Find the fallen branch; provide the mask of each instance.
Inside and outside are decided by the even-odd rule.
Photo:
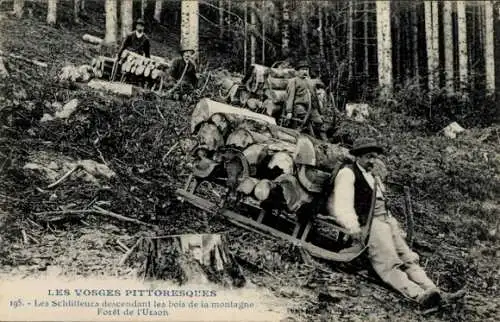
[[[414,223],[413,211],[411,201],[411,196],[410,189],[408,186],[404,186],[405,200],[405,209],[407,225],[407,242],[410,247],[411,247],[413,243]]]
[[[124,221],[135,223],[141,225],[147,226],[153,228],[158,228],[158,226],[135,219],[131,218],[118,214],[112,212],[101,208],[95,205],[92,209],[76,210],[49,211],[43,212],[33,213],[33,215],[38,216],[61,215],[71,215],[94,214],[99,214],[108,216]]]
[[[116,243],[126,252],[128,252],[130,249],[124,244],[119,240],[117,240]]]
[[[47,186],[47,189],[50,189],[55,187],[63,182],[73,174],[73,173],[81,168],[81,165],[78,165],[71,169],[59,179],[53,183]]]
[[[143,237],[142,237],[137,240],[137,241],[132,247],[128,249],[127,253],[124,254],[119,263],[120,266],[123,265],[132,254],[139,245],[143,239]]]
[[[158,228],[157,227],[156,225],[144,222],[137,219],[131,218],[112,212],[99,207],[100,206],[94,206],[93,209],[96,213],[109,216],[120,220],[125,221],[131,222],[142,225],[154,228]]]
[[[47,63],[42,62],[40,61],[27,58],[20,55],[18,55],[10,53],[9,54],[5,53],[2,51],[0,51],[0,56],[4,56],[19,60],[36,65],[37,66],[46,68],[48,67]]]
[[[174,151],[177,146],[179,146],[179,142],[175,143],[167,152],[164,156],[163,155],[162,161],[166,161],[164,160]]]

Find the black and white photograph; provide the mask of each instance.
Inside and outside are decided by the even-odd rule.
[[[272,322],[347,321],[499,321],[500,313],[500,1],[362,0],[0,0],[0,321],[268,321]]]

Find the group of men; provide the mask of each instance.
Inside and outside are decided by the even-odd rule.
[[[424,307],[429,307],[456,300],[464,295],[463,291],[448,293],[441,291],[425,272],[419,264],[419,256],[409,248],[398,223],[386,205],[385,189],[377,165],[381,162],[380,157],[383,153],[383,149],[373,138],[362,138],[354,142],[350,153],[356,158],[356,162],[342,168],[336,175],[333,189],[327,203],[328,213],[337,223],[348,231],[354,242],[363,243],[366,236],[362,236],[361,227],[371,224],[368,236],[368,257],[374,270],[383,281],[406,297],[416,301]],[[284,109],[284,118],[288,121],[309,122],[321,138],[325,137],[322,105],[317,94],[317,90],[311,81],[309,74],[310,67],[307,62],[303,61],[296,65],[297,75],[288,82],[287,91],[287,98]],[[183,92],[193,90],[197,86],[196,66],[192,58],[194,50],[187,48],[181,50],[182,56],[174,61],[169,74],[174,79]],[[118,54],[126,49],[150,57],[150,43],[144,32],[144,20],[138,19],[134,32],[126,37]]]

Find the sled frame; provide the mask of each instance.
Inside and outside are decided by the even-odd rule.
[[[191,173],[183,189],[176,189],[176,194],[182,202],[186,201],[195,207],[213,214],[219,214],[235,225],[251,231],[259,233],[267,237],[285,240],[301,247],[310,253],[313,257],[333,262],[349,262],[359,257],[365,251],[366,247],[359,244],[355,244],[351,247],[343,249],[339,252],[332,251],[322,248],[307,241],[307,238],[311,230],[314,218],[311,218],[304,223],[296,222],[292,234],[288,234],[277,229],[266,225],[262,223],[265,216],[268,215],[264,209],[261,208],[257,219],[253,219],[242,215],[232,210],[223,207],[219,207],[214,203],[196,195],[195,192],[202,180]],[[334,226],[335,229],[348,235],[347,231],[341,227],[328,221],[317,219],[320,222],[326,223],[330,226]],[[254,207],[253,205],[248,205]]]

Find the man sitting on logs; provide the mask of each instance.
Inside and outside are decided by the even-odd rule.
[[[144,30],[145,23],[143,19],[139,18],[135,24],[135,31],[126,36],[119,50],[117,56],[119,60],[124,50],[127,50],[144,56],[150,59],[150,43],[149,38],[145,35]]]
[[[196,65],[193,59],[195,52],[192,48],[181,48],[181,54],[182,56],[175,60],[172,64],[170,75],[176,82],[173,88],[171,89],[174,93],[174,99],[179,99],[181,96],[184,100],[188,94],[194,91],[197,86],[198,80],[196,73]]]
[[[289,80],[287,88],[286,113],[286,117],[287,121],[296,118],[305,122],[306,123],[293,126],[295,127],[308,126],[312,123],[314,125],[313,129],[321,139],[327,140],[323,125],[323,119],[320,113],[320,106],[316,91],[309,77],[309,64],[305,61],[301,61],[297,66],[298,73],[297,76]]]
[[[333,191],[328,201],[328,213],[334,217],[336,222],[348,230],[355,241],[364,243],[367,236],[362,236],[361,226],[369,225],[369,218],[372,217],[368,243],[368,256],[374,270],[383,281],[407,297],[414,300],[424,307],[434,307],[458,299],[464,295],[464,291],[453,293],[444,293],[432,282],[418,263],[420,257],[411,250],[405,241],[398,223],[386,206],[384,193],[385,189],[380,177],[384,177],[384,169],[382,161],[378,157],[384,151],[373,138],[363,138],[355,141],[350,153],[356,158],[356,162],[341,169],[335,177]],[[375,200],[373,206],[371,200]]]

